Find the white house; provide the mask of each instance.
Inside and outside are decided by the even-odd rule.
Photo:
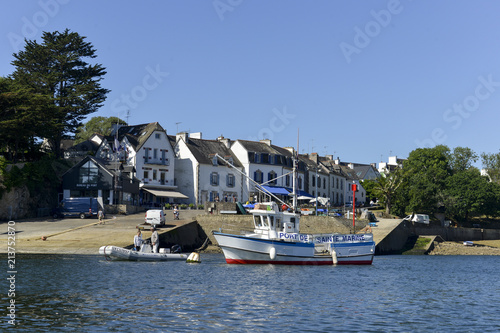
[[[291,200],[292,198],[289,194],[293,186],[293,177],[292,173],[293,167],[293,156],[294,152],[293,148],[282,148],[271,144],[270,140],[253,141],[241,140],[236,140],[231,146],[231,150],[242,164],[244,171],[246,175],[244,187],[244,191],[248,194],[250,202],[260,193],[256,190],[254,183],[249,180],[248,177],[257,183],[265,186],[272,193],[276,195],[281,195],[284,200]],[[304,175],[305,166],[299,163],[297,179],[297,188],[299,196],[304,193]]]
[[[141,198],[141,203],[147,205],[155,205],[160,206],[167,202],[178,199],[185,199],[188,197],[177,191],[177,187],[174,183],[175,162],[174,153],[166,132],[158,122],[153,123],[131,126],[122,126],[109,137],[105,138],[96,155],[101,158],[109,160],[115,160],[125,166],[133,167],[136,173],[136,177],[140,180]]]
[[[181,191],[189,197],[189,203],[200,204],[204,205],[208,201],[226,201],[233,202],[247,200],[243,198],[242,177],[242,166],[238,159],[230,149],[231,140],[221,137],[216,140],[203,140],[200,133],[193,134],[183,133],[179,133],[175,138],[170,136],[171,143],[175,141],[176,171],[176,183]],[[232,164],[237,170],[228,166],[224,161],[225,160]]]

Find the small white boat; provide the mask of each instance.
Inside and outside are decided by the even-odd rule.
[[[189,262],[200,262],[198,253],[194,252],[190,254],[182,253],[170,253],[170,249],[160,249],[159,253],[152,253],[150,244],[144,244],[139,252],[131,249],[127,249],[120,247],[109,245],[100,247],[99,254],[104,255],[106,259],[113,260],[145,261],[162,261],[183,260]]]

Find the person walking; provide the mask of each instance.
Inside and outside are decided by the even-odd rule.
[[[102,208],[99,208],[98,215],[99,224],[104,224],[104,214]]]
[[[151,244],[153,251],[153,253],[158,253],[159,243],[159,236],[154,226],[152,226],[151,229],[152,234],[151,237]]]

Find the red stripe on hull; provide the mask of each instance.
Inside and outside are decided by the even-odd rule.
[[[276,261],[268,260],[264,261],[258,260],[253,260],[231,259],[226,259],[226,263],[231,264],[264,264],[287,265],[332,265],[334,261]],[[337,265],[371,265],[373,261],[369,260],[363,260],[365,261],[358,260],[360,261],[339,261]]]

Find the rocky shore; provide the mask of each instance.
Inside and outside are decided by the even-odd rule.
[[[485,242],[476,243],[472,246],[467,246],[463,245],[463,242],[446,242],[438,243],[435,247],[428,255],[500,255],[500,248],[483,244],[488,242],[487,241],[483,241]],[[496,245],[495,243],[491,245]]]

